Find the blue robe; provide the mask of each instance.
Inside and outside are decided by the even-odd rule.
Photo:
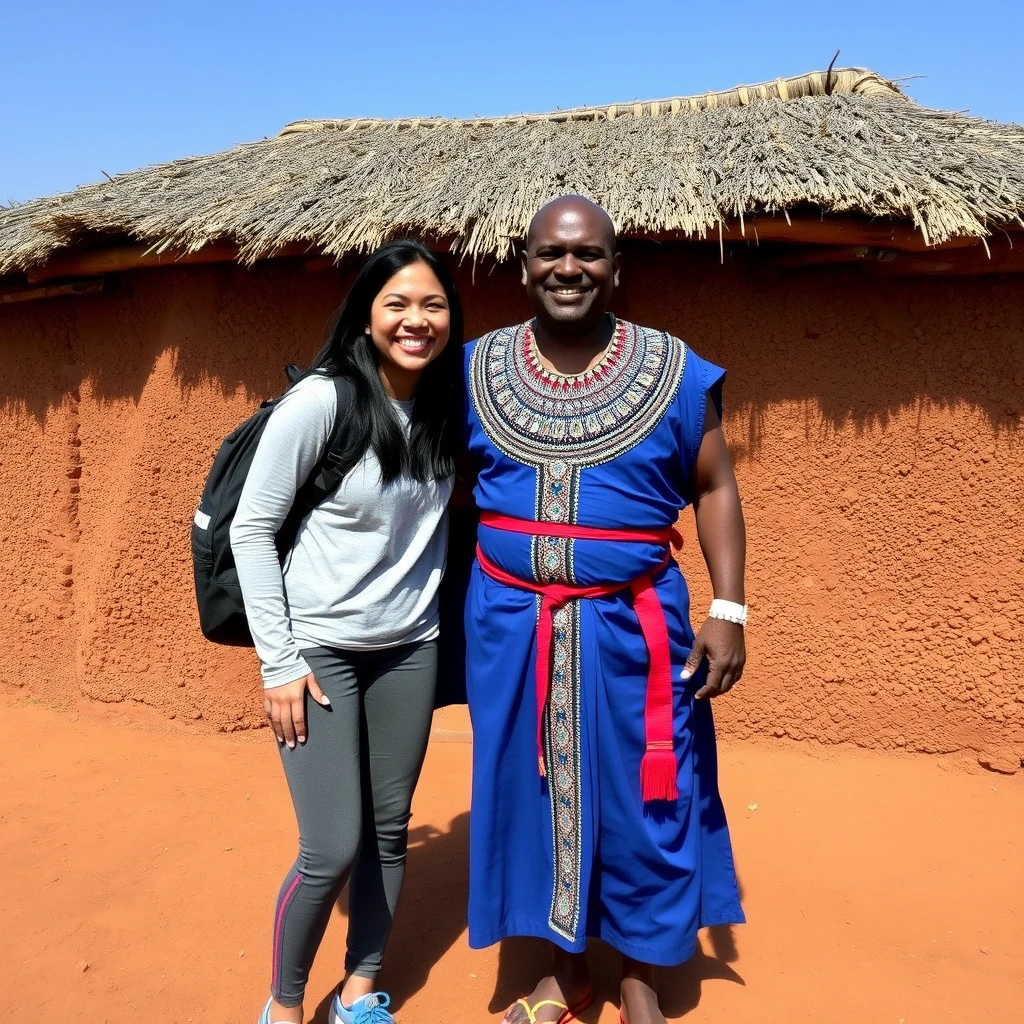
[[[674,560],[659,570],[666,551],[657,544],[531,536],[480,526],[479,545],[491,562],[520,579],[586,585],[628,581],[651,571],[666,618],[671,648],[678,801],[642,803],[640,791],[648,654],[627,589],[606,597],[570,601],[555,614],[551,687],[544,724],[547,777],[537,771],[535,667],[538,596],[496,581],[473,564],[466,607],[467,693],[474,734],[470,854],[469,941],[477,949],[509,936],[541,936],[570,951],[582,951],[589,935],[600,938],[628,957],[658,965],[680,964],[693,954],[699,926],[743,922],[726,822],[719,795],[711,702],[694,700],[702,674],[684,683],[679,675],[693,642],[686,583]],[[466,347],[469,452],[477,469],[475,496],[478,508],[522,519],[605,528],[657,529],[672,526],[687,503],[709,395],[720,409],[723,370],[701,359],[671,335],[619,321],[608,351],[595,369],[570,380],[547,373],[537,360],[528,324],[492,332]]]

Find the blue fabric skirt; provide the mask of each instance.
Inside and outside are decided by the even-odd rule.
[[[743,922],[727,825],[717,786],[717,764],[711,702],[694,700],[701,678],[681,682],[680,673],[693,641],[686,585],[673,563],[654,580],[668,623],[674,677],[674,730],[679,796],[676,801],[642,804],[639,766],[645,749],[644,718],[648,656],[628,591],[607,597],[569,602],[556,616],[552,682],[546,730],[547,777],[541,777],[537,765],[534,669],[538,597],[489,579],[476,564],[472,569],[466,610],[467,692],[474,733],[470,855],[469,942],[478,949],[510,936],[540,936],[569,951],[583,951],[588,937],[600,938],[627,957],[666,967],[686,961],[694,952],[699,927]]]

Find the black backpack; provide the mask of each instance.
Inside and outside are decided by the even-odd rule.
[[[283,396],[263,402],[257,411],[224,439],[216,455],[193,520],[191,542],[195,588],[201,629],[206,639],[225,645],[251,647],[253,642],[246,618],[229,532],[243,486],[259,441],[274,408]],[[353,403],[352,383],[346,377],[333,377],[337,392],[337,414],[324,454],[296,495],[292,508],[276,536],[276,547],[282,561],[293,546],[303,519],[336,488],[344,476],[360,459],[344,441],[345,429]],[[289,365],[285,370],[293,385],[303,374],[297,366]]]

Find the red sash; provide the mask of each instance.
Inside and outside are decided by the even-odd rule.
[[[618,530],[525,520],[482,511],[480,525],[518,533],[576,539],[643,542],[665,545],[667,550],[663,562],[653,570],[626,583],[613,583],[585,586],[563,583],[542,583],[517,578],[498,567],[477,547],[478,562],[485,573],[499,583],[542,595],[538,625],[536,670],[537,744],[540,775],[545,775],[542,723],[550,688],[551,670],[551,648],[554,612],[570,600],[607,596],[628,588],[632,593],[633,605],[649,654],[645,710],[645,752],[641,765],[641,793],[644,802],[677,799],[676,764],[673,750],[671,661],[667,625],[652,579],[671,559],[670,545],[681,549],[682,541],[674,527],[657,530]]]

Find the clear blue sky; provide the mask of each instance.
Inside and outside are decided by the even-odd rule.
[[[841,51],[837,66],[867,66],[887,77],[926,76],[904,83],[909,95],[926,106],[962,110],[988,119],[1024,122],[1024,98],[1017,71],[1024,21],[1022,0],[874,0],[789,4],[762,0],[578,2],[458,2],[267,0],[131,0],[11,0],[0,19],[0,204],[51,194],[149,164],[226,148],[274,134],[287,122],[303,118],[428,115],[455,116],[491,115],[685,95],[825,68],[837,48]]]

